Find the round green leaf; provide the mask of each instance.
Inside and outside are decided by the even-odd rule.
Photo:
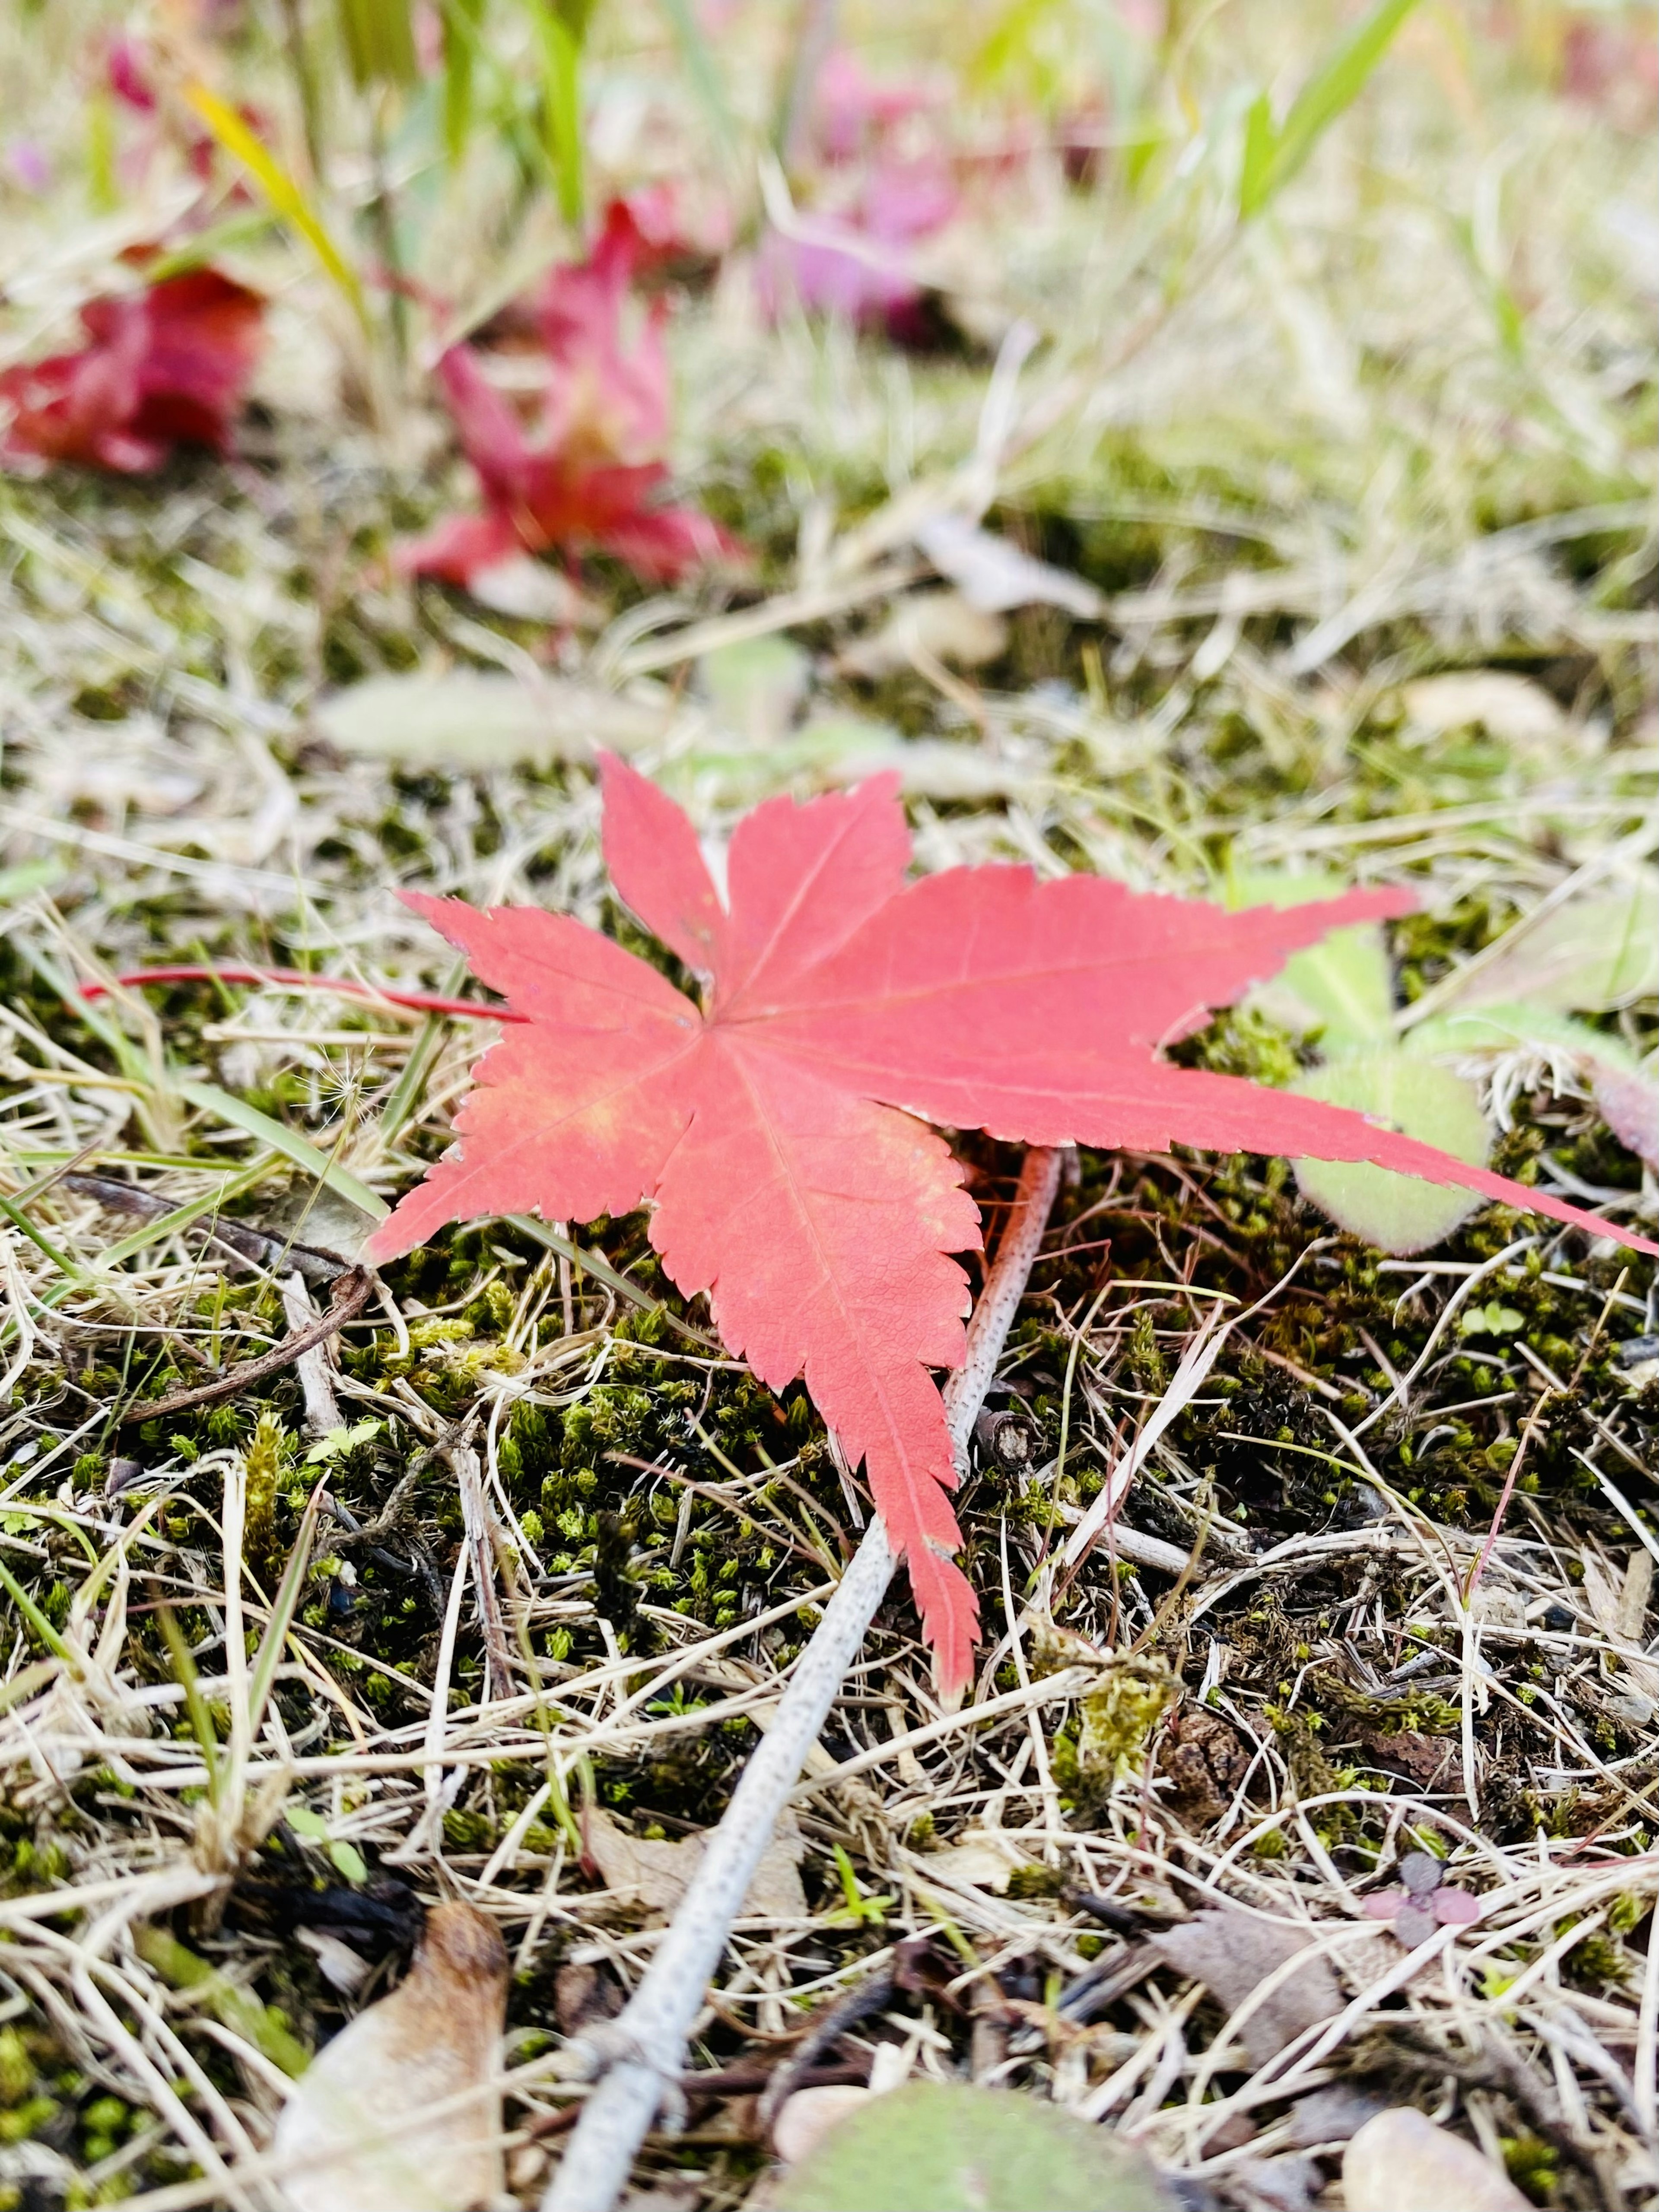
[[[1474,1085],[1447,1069],[1396,1049],[1354,1054],[1315,1071],[1297,1087],[1301,1095],[1355,1109],[1474,1166],[1486,1164],[1490,1135]],[[1483,1203],[1478,1195],[1460,1188],[1435,1185],[1373,1166],[1299,1159],[1293,1164],[1302,1191],[1342,1228],[1395,1255],[1424,1251],[1446,1237]]]
[[[1277,975],[1255,990],[1251,996],[1272,1017],[1297,1030],[1319,1030],[1322,1050],[1328,1057],[1390,1042],[1394,1027],[1394,988],[1389,958],[1380,925],[1367,922],[1332,930],[1324,939],[1291,955]],[[1346,887],[1337,878],[1316,872],[1234,871],[1228,902],[1236,908],[1265,905],[1285,908],[1335,897]]]
[[[1018,2094],[920,2081],[873,2099],[831,2130],[780,2185],[774,2201],[781,2212],[1171,2212],[1171,2200],[1140,2154],[1115,2142],[1105,2131]]]

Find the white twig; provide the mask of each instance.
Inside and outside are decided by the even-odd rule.
[[[1060,1560],[1063,1570],[1073,1569],[1087,1553],[1117,1510],[1136,1475],[1162,1435],[1201,1388],[1234,1323],[1224,1320],[1217,1309],[1189,1345],[1164,1396],[1127,1454],[1109,1473],[1103,1486],[1068,1538]]]
[[[510,1654],[496,1584],[497,1563],[495,1522],[485,1495],[478,1454],[468,1446],[457,1444],[441,1455],[456,1477],[463,1509],[465,1547],[470,1556],[485,1660],[483,1693],[484,1703],[512,1696],[514,1687]]]
[[[625,2185],[636,2152],[676,2083],[686,2039],[775,1824],[890,1581],[896,1562],[882,1523],[873,1520],[790,1680],[764,1739],[747,1765],[672,1923],[628,2007],[589,2046],[598,2064],[610,2068],[586,2101],[570,2144],[542,2201],[541,2212],[608,2212]],[[1026,1158],[1012,1212],[970,1325],[964,1364],[948,1381],[943,1395],[959,1464],[1036,1255],[1061,1172],[1062,1152],[1033,1147]]]
[[[317,1437],[324,1437],[343,1425],[334,1392],[329,1345],[319,1344],[300,1354],[295,1364],[302,1391],[307,1428]],[[319,1311],[304,1276],[296,1271],[285,1279],[282,1286],[284,1311],[290,1332],[301,1332],[319,1319]]]

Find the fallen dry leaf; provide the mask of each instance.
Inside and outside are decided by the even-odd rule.
[[[528,429],[509,392],[494,380],[501,367],[471,344],[453,344],[440,356],[435,373],[462,447],[480,481],[483,512],[450,517],[399,555],[404,569],[468,586],[482,574],[499,590],[501,566],[524,553],[608,551],[652,580],[672,580],[698,562],[739,552],[734,540],[701,511],[659,503],[670,471],[662,456],[669,433],[670,380],[660,329],[665,308],[656,302],[630,347],[624,334],[633,276],[653,252],[634,208],[615,200],[588,259],[553,270],[539,303],[536,422]]]
[[[334,694],[315,709],[313,719],[318,732],[339,751],[357,757],[391,761],[405,767],[483,773],[522,765],[544,766],[555,761],[592,761],[596,744],[625,754],[662,737],[668,722],[666,713],[591,684],[552,675],[533,684],[504,673],[459,669],[446,674],[376,676]]]
[[[24,468],[51,462],[75,463],[129,475],[155,471],[180,443],[228,451],[234,417],[261,349],[264,303],[259,295],[205,265],[160,281],[131,295],[95,298],[81,309],[89,343],[79,349],[6,370],[0,377],[0,461]]]
[[[617,1901],[654,1913],[671,1914],[679,1905],[705,1850],[706,1838],[696,1834],[675,1841],[636,1838],[597,1807],[586,1816],[585,1838],[587,1852]],[[774,1919],[805,1919],[808,1911],[799,1870],[803,1841],[793,1821],[782,1822],[762,1856],[744,1899],[744,1914]]]
[[[922,1879],[942,1878],[957,1885],[988,1889],[1000,1895],[1006,1893],[1015,1871],[1031,1863],[1029,1854],[1019,1847],[1015,1838],[998,1832],[969,1829],[952,1843],[916,1856],[914,1862]]]
[[[1181,1927],[1149,1939],[1152,1948],[1180,1971],[1205,1984],[1230,2014],[1237,2011],[1267,1978],[1304,1951],[1309,1955],[1242,2021],[1239,2031],[1254,2066],[1266,2063],[1310,2027],[1342,2010],[1341,1991],[1328,1961],[1310,1948],[1313,1932],[1228,1907],[1200,1912]]]
[[[1158,1773],[1170,1781],[1169,1803],[1188,1824],[1207,1827],[1224,1814],[1249,1768],[1250,1756],[1237,1730],[1224,1717],[1202,1705],[1183,1705],[1170,1718],[1158,1758]]]
[[[494,1923],[465,1903],[446,1903],[432,1910],[409,1973],[395,1992],[358,2014],[322,2051],[296,2085],[277,2123],[273,2147],[287,2168],[282,2187],[290,2212],[461,2212],[492,2199],[502,2188],[501,2094],[495,2080],[509,1968],[504,1943]],[[471,2090],[478,2093],[432,2118],[429,2109]]]
[[[938,571],[955,586],[971,607],[983,613],[1002,613],[1029,605],[1052,605],[1084,619],[1098,618],[1104,609],[1103,595],[1085,579],[1036,558],[1006,539],[953,514],[944,514],[921,526],[915,541]]]
[[[1504,2174],[1469,2143],[1436,2125],[1414,2107],[1394,2107],[1367,2122],[1350,2140],[1344,2155],[1342,2178],[1346,2212],[1527,2212],[1528,2201]]]

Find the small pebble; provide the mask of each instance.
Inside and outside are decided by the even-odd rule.
[[[773,2129],[773,2145],[778,2158],[787,2166],[802,2160],[833,2127],[871,2099],[871,2091],[859,2086],[830,2084],[803,2088],[786,2097],[779,2111]]]
[[[1425,1898],[1441,1884],[1443,1870],[1441,1862],[1426,1851],[1413,1851],[1401,1862],[1398,1871],[1400,1881],[1413,1898]]]
[[[1527,2212],[1528,2201],[1503,2172],[1471,2144],[1433,2124],[1415,2108],[1396,2107],[1381,2112],[1354,2134],[1343,2155],[1342,2184],[1346,2212]]]

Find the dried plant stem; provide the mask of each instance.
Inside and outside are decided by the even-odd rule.
[[[485,1704],[511,1696],[514,1687],[511,1653],[496,1585],[497,1565],[495,1524],[484,1492],[478,1454],[469,1447],[457,1443],[442,1454],[456,1477],[463,1509],[465,1543],[471,1559],[485,1659],[483,1696]]]
[[[321,1342],[315,1342],[296,1359],[295,1365],[301,1389],[307,1427],[315,1437],[325,1437],[343,1425],[334,1390],[328,1354]],[[319,1316],[304,1276],[296,1270],[284,1279],[283,1289],[284,1312],[292,1335],[307,1332]]]
[[[661,1944],[627,2008],[594,2044],[596,2057],[613,2060],[591,2097],[542,2203],[542,2212],[607,2212],[626,2184],[635,2156],[678,2075],[688,2034],[776,1820],[890,1581],[896,1563],[884,1527],[873,1521],[793,1673],[767,1734],[750,1762]],[[1063,1152],[1034,1147],[1026,1157],[1012,1212],[971,1322],[963,1365],[949,1379],[945,1394],[953,1443],[960,1461],[1030,1276],[1060,1180]]]
[[[116,1426],[125,1426],[217,1402],[235,1395],[279,1371],[331,1337],[363,1310],[373,1291],[374,1277],[367,1269],[355,1268],[336,1279],[329,1311],[265,1353],[238,1364],[209,1383],[158,1400],[140,1402],[127,1408],[117,1419]]]

